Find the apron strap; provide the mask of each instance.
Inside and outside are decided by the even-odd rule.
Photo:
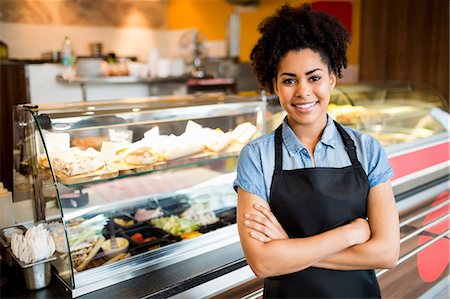
[[[344,142],[345,148],[353,166],[361,164],[360,163],[358,159],[357,160],[356,147],[353,140],[352,139],[340,124],[335,121],[334,122],[339,133]]]
[[[282,125],[284,124],[280,124],[280,126],[276,129],[275,134],[275,170],[282,170]]]

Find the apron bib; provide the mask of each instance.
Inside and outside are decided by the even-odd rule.
[[[322,167],[287,170],[282,170],[282,124],[278,127],[275,133],[275,166],[270,193],[270,208],[290,238],[300,238],[315,235],[348,223],[357,218],[367,216],[366,202],[370,186],[366,175],[356,155],[356,148],[352,139],[339,124],[334,122],[343,141],[352,165],[341,168]],[[381,298],[380,290],[373,270],[355,270],[349,271],[335,270],[310,267],[298,272],[264,279],[264,298]]]

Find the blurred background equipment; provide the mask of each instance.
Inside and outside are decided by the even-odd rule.
[[[9,56],[8,51],[8,46],[4,41],[0,40],[0,59],[8,59]]]
[[[204,78],[209,76],[205,73],[204,66],[204,61],[207,57],[207,48],[205,44],[206,40],[199,30],[195,29],[192,29],[185,32],[181,37],[179,41],[180,50],[187,66],[192,68],[191,73],[192,78]]]

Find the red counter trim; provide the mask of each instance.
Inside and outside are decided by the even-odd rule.
[[[419,171],[433,166],[450,160],[450,141],[445,141],[445,142],[426,147],[418,150],[405,153],[392,157],[389,160],[394,172],[394,180]]]
[[[418,253],[417,260],[417,264],[418,272],[423,281],[430,283],[438,280],[447,268],[450,261],[450,239],[449,241],[450,234],[447,237],[440,240]],[[447,205],[429,214],[425,217],[422,225],[425,225],[433,221],[450,213],[450,205]],[[447,219],[429,228],[426,232],[438,235],[450,228],[450,221]],[[435,206],[449,199],[450,195],[447,190],[436,197],[436,201],[431,206]],[[432,236],[424,235],[419,235],[418,244],[421,245],[427,242],[433,238]]]

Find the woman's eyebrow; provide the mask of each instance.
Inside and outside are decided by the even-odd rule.
[[[324,71],[320,68],[316,68],[312,70],[306,72],[305,75],[309,75],[315,72],[316,71]],[[285,75],[287,76],[296,77],[296,74],[292,73],[288,73],[286,72],[279,75],[281,76]]]
[[[281,76],[286,75],[287,76],[296,77],[296,74],[292,73],[283,73],[279,75]]]
[[[315,68],[317,69],[314,69],[305,73],[305,75],[309,75],[315,72],[316,71],[321,70],[319,71],[324,71],[320,68]]]

